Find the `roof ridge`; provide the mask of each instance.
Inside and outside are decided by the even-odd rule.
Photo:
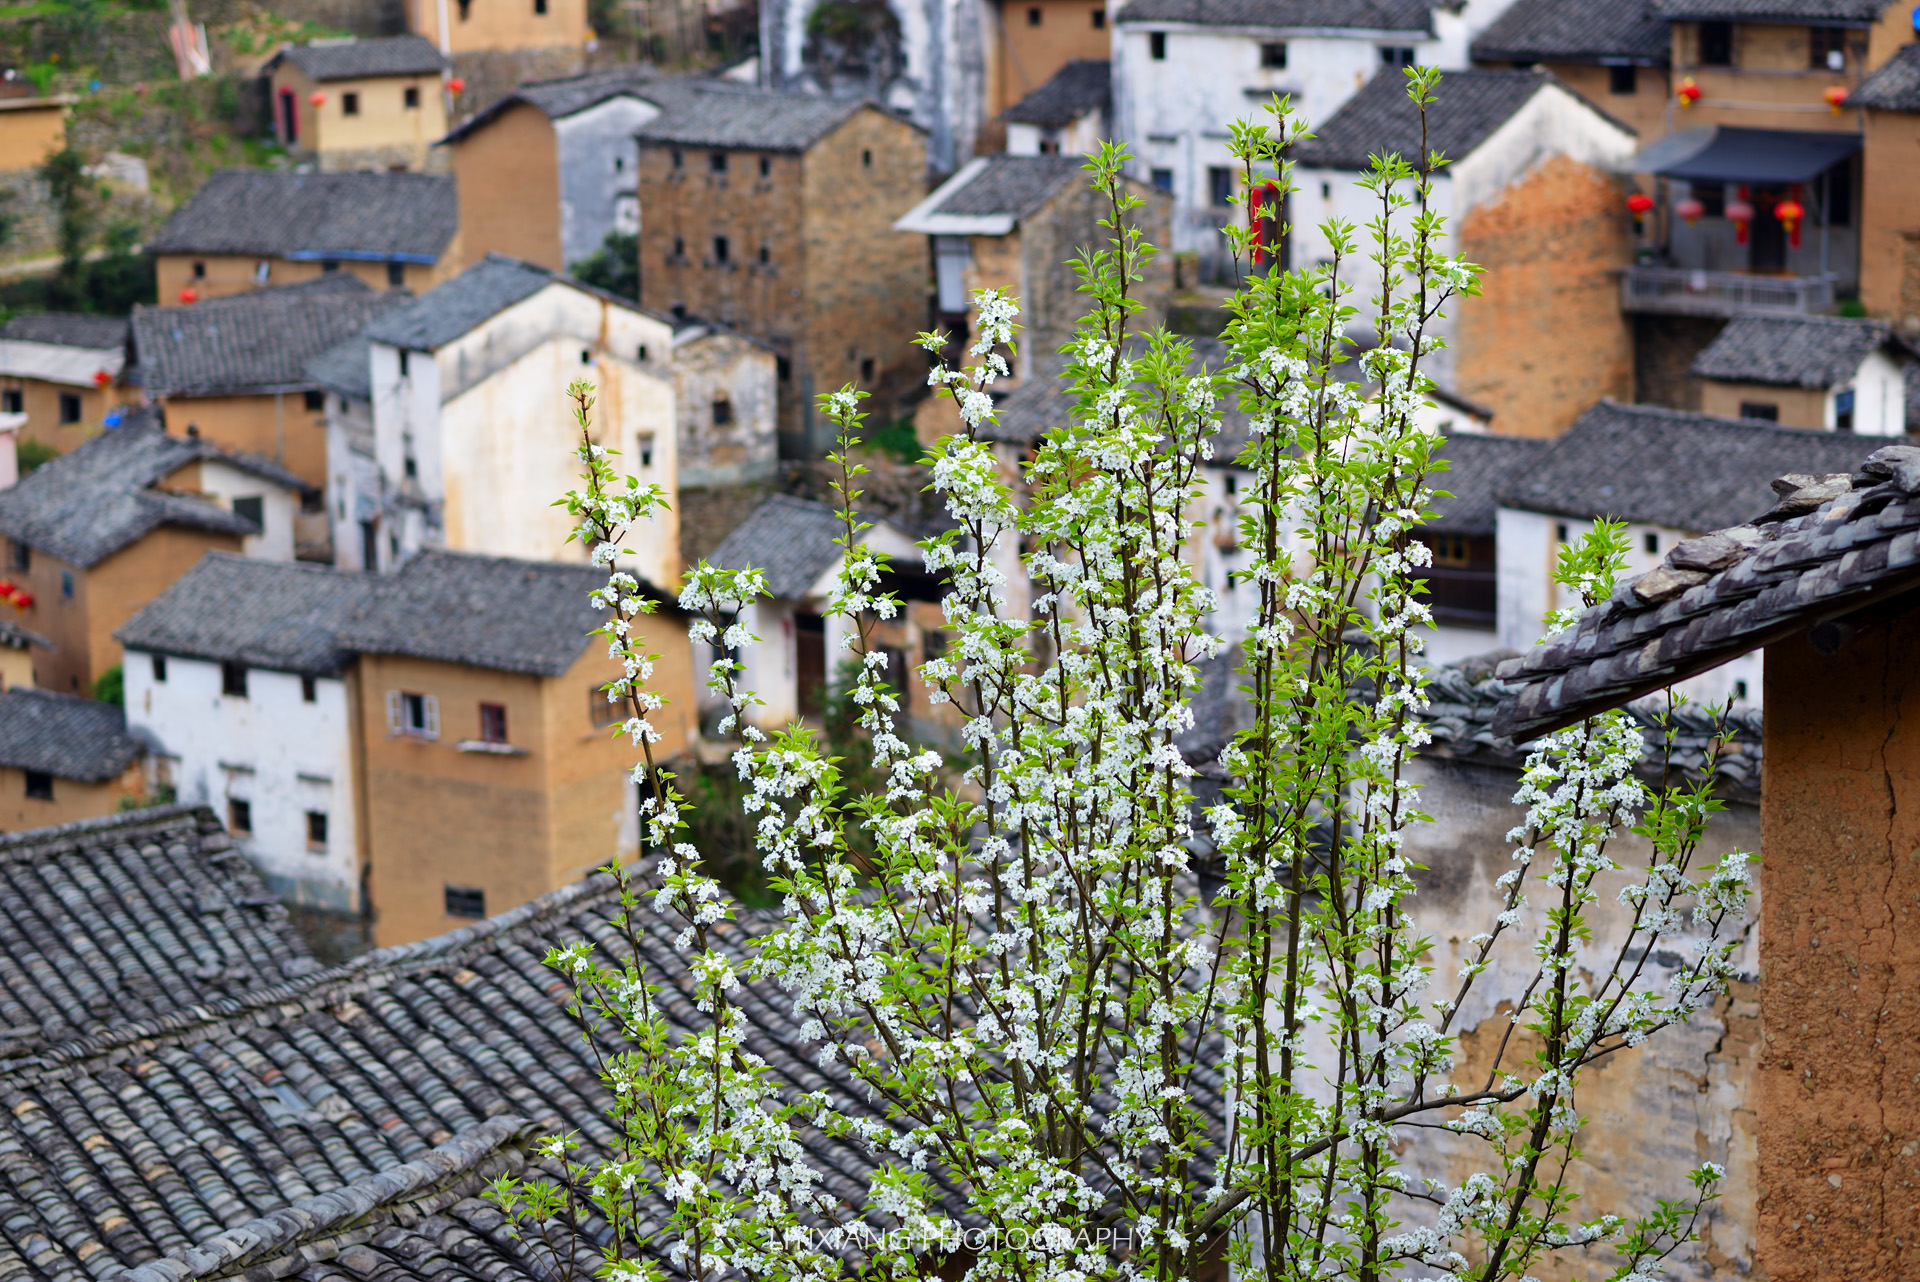
[[[27,862],[39,856],[55,857],[76,852],[82,840],[101,834],[175,828],[188,819],[197,819],[197,828],[203,835],[224,830],[210,808],[202,803],[179,803],[144,808],[11,833],[0,833],[0,861]]]

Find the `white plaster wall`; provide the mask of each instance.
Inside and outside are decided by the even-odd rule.
[[[154,754],[164,758],[180,802],[209,804],[224,821],[229,798],[250,802],[253,835],[238,838],[240,847],[279,894],[294,901],[344,912],[360,910],[348,686],[340,677],[317,677],[314,703],[304,702],[299,675],[262,669],[249,670],[247,698],[224,696],[219,663],[169,655],[165,682],[153,680],[152,654],[128,649],[124,665],[128,729],[155,744]],[[310,809],[328,814],[328,843],[324,852],[307,849],[305,815]]]
[[[757,641],[743,649],[740,660],[744,671],[740,680],[760,699],[760,705],[749,710],[748,717],[755,724],[771,731],[786,726],[798,716],[793,602],[763,599],[743,609],[739,622]]]
[[[560,189],[562,259],[570,266],[600,248],[608,232],[615,229],[622,196],[637,199],[638,143],[634,136],[638,129],[659,114],[659,107],[636,98],[617,97],[554,122]]]
[[[1462,213],[1494,200],[1511,185],[1523,179],[1549,159],[1563,155],[1578,162],[1602,168],[1614,167],[1635,154],[1639,140],[1631,130],[1610,120],[1577,95],[1554,82],[1542,89],[1466,156],[1453,158],[1451,168],[1457,209]]]
[[[242,552],[247,556],[270,561],[293,561],[295,554],[295,521],[300,501],[294,493],[255,474],[214,459],[206,459],[200,464],[201,489],[231,511],[234,498],[257,497],[263,498],[263,533],[243,538]]]
[[[1007,153],[1014,155],[1043,155],[1043,143],[1052,143],[1054,153],[1065,155],[1081,155],[1095,153],[1104,139],[1102,112],[1091,110],[1062,127],[1044,127],[1034,124],[1010,122],[1007,127]]]
[[[1825,427],[1832,431],[1838,423],[1838,394],[1848,390],[1855,392],[1852,432],[1872,436],[1903,436],[1906,430],[1905,377],[1903,368],[1880,349],[1868,354],[1853,379],[1829,389],[1824,399],[1823,411]]]
[[[374,453],[374,434],[371,404],[328,393],[327,402],[328,517],[332,530],[333,565],[344,570],[378,569],[363,563],[360,521],[379,519],[382,503],[382,480]]]

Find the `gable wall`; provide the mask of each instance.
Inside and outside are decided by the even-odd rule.
[[[201,436],[227,450],[252,454],[277,462],[317,488],[325,485],[325,412],[306,409],[304,394],[299,390],[281,393],[199,397],[170,396],[163,399],[168,432],[176,436],[186,436],[190,425],[197,427]]]
[[[462,254],[477,262],[493,251],[558,271],[566,269],[562,244],[559,163],[554,126],[543,112],[527,103],[517,103],[449,147],[456,181]]]

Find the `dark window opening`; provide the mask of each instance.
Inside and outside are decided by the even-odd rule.
[[[1637,93],[1637,67],[1630,64],[1613,65],[1608,68],[1609,78],[1609,93],[1618,96],[1629,96]]]
[[[1415,66],[1415,51],[1412,47],[1396,46],[1381,46],[1380,51],[1380,60],[1383,66],[1399,68]]]
[[[758,159],[758,166],[759,176],[763,179],[770,178],[771,174],[772,164],[770,157],[763,156]]]
[[[31,550],[30,546],[18,540],[12,540],[10,547],[10,569],[23,573],[31,570]]]
[[[823,714],[826,701],[826,651],[824,619],[818,614],[796,611],[793,617],[795,645],[794,657],[798,708],[801,716],[818,716]]]
[[[648,359],[648,349],[646,344],[642,343],[637,346],[636,353],[636,357],[637,361],[644,362]]]
[[[1643,543],[1646,553],[1650,555],[1657,555],[1659,551],[1659,535],[1655,533],[1647,533],[1644,537]]]
[[[1432,563],[1421,575],[1427,582],[1423,594],[1437,624],[1486,630],[1495,626],[1497,607],[1497,555],[1494,537],[1439,533],[1421,535],[1433,552]]]
[[[305,816],[307,844],[310,849],[323,850],[328,844],[328,817],[325,812],[307,811]]]
[[[709,154],[709,171],[718,174],[725,174],[728,170],[729,157],[726,152],[716,151]]]
[[[1225,207],[1231,204],[1233,185],[1233,173],[1230,167],[1216,166],[1208,168],[1209,200],[1214,207]]]
[[[471,0],[458,0],[458,14],[460,22],[465,22],[470,19],[471,9]]]
[[[444,888],[444,906],[446,915],[459,918],[480,919],[486,916],[484,889],[447,884]]]
[[[1171,168],[1155,168],[1150,171],[1150,183],[1156,189],[1171,194],[1174,189],[1174,174]]]
[[[862,382],[870,384],[874,381],[876,370],[874,358],[869,357],[861,359],[860,366],[860,378]]]
[[[389,288],[396,288],[403,287],[405,283],[405,271],[404,264],[397,262],[389,262],[386,266],[386,278]]]
[[[228,805],[229,830],[242,834],[251,834],[253,830],[251,823],[251,808],[249,800],[230,799]]]
[[[650,434],[638,437],[637,442],[637,452],[640,466],[645,468],[653,466],[653,457],[655,445],[655,437]]]
[[[420,105],[420,93],[418,87],[408,87],[403,90],[403,106],[408,109],[417,109]]]
[[[378,569],[378,544],[377,523],[370,520],[360,522],[362,568],[370,572]]]
[[[588,689],[589,721],[595,727],[604,727],[623,720],[626,714],[627,705],[624,699],[610,700],[607,691],[598,686],[593,686]]]
[[[61,589],[63,598],[71,599],[74,595],[75,585],[72,571],[64,568],[61,572]]]
[[[1029,6],[1026,12],[1028,27],[1038,27],[1042,25],[1043,16],[1040,8],[1036,6]]]
[[[259,496],[236,497],[232,502],[233,513],[242,519],[250,522],[264,531],[264,498]]]
[[[321,264],[322,274],[337,274],[341,268],[340,260],[328,259],[324,259]]]
[[[770,263],[770,246],[764,243],[759,246],[758,253],[758,262],[762,265],[766,265]]]
[[[1779,412],[1777,403],[1741,402],[1738,416],[1743,419],[1771,422],[1778,422]]]
[[[409,455],[403,458],[403,474],[408,479],[418,479],[418,468],[417,459]]]
[[[676,321],[684,321],[688,315],[688,308],[686,302],[676,302],[670,305],[670,312]]]
[[[205,261],[195,261],[192,265],[192,276],[196,279],[204,279],[207,273]]]
[[[590,349],[581,349],[580,358],[581,365],[588,365],[592,364],[592,355]]]
[[[729,239],[724,236],[715,236],[713,240],[713,259],[716,264],[725,264],[729,262],[730,248]]]
[[[1556,526],[1556,541],[1563,545],[1569,543],[1569,526],[1565,523],[1558,523]]]
[[[1835,430],[1839,432],[1852,432],[1854,427],[1855,392],[1851,389],[1836,393],[1835,401],[1836,405]]]
[[[28,770],[23,772],[25,777],[25,796],[29,799],[52,801],[54,797],[53,778],[50,772]]]
[[[507,710],[504,705],[492,703],[480,703],[479,708],[479,737],[483,743],[504,744],[508,743]]]
[[[156,654],[151,656],[152,679],[157,683],[165,683],[167,679],[167,659],[165,655]]]
[[[59,397],[59,424],[64,425],[78,423],[82,416],[82,404],[80,395],[76,393],[61,393]]]
[[[534,0],[533,5],[533,11],[536,16],[545,16],[548,11],[547,0]]]
[[[1273,42],[1260,45],[1260,64],[1263,69],[1285,69],[1287,65],[1287,45],[1282,42]]]
[[[675,237],[673,241],[673,247],[669,261],[683,259],[685,255],[685,249],[684,238],[679,237]]]
[[[344,116],[359,116],[359,94],[355,92],[345,92],[342,96],[342,108]]]
[[[24,412],[24,395],[21,389],[9,389],[0,393],[0,410],[9,413],[19,413]]]
[[[1813,69],[1839,72],[1845,70],[1847,28],[1830,26],[1813,26],[1809,28],[1810,46],[1809,66]]]
[[[1828,225],[1835,227],[1850,227],[1853,222],[1854,188],[1853,161],[1849,159],[1841,162],[1828,170],[1823,176],[1822,183]]]
[[[317,703],[317,678],[310,675],[303,675],[301,679],[301,698],[304,703]]]
[[[1091,20],[1093,29],[1100,30],[1105,29],[1107,15],[1105,9],[1097,8],[1091,11]]]
[[[1163,62],[1166,58],[1167,40],[1165,32],[1154,32],[1149,34],[1149,55],[1151,60]]]
[[[1703,217],[1724,217],[1726,202],[1726,188],[1724,183],[1694,182],[1690,185],[1693,197],[1701,202]]]
[[[1710,66],[1731,66],[1733,62],[1733,24],[1728,21],[1701,22],[1698,27],[1698,51],[1700,64]]]
[[[405,378],[409,376],[410,361],[408,351],[403,349],[398,352],[398,368],[400,377]]]
[[[872,151],[869,149],[863,149],[862,154],[862,161],[863,167],[871,168],[873,161]]]
[[[678,147],[670,149],[670,166],[675,170],[681,170],[684,166],[684,155],[682,150]]]
[[[315,389],[308,389],[303,395],[305,409],[316,412],[325,410],[325,392]]]
[[[731,400],[725,396],[718,396],[712,402],[712,417],[714,426],[724,426],[730,424],[734,421],[734,414]]]
[[[235,661],[224,661],[221,665],[223,695],[240,698],[248,698],[248,670],[246,664]]]
[[[776,356],[776,370],[778,382],[788,382],[791,378],[792,368],[790,358],[783,356]]]
[[[1737,700],[1745,701],[1748,697],[1748,689],[1746,681],[1742,680],[1737,680],[1734,684],[1734,695]]]

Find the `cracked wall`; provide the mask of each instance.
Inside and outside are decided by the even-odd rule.
[[[1766,796],[1762,828],[1770,857],[1761,874],[1766,905],[1760,932],[1764,1045],[1756,1082],[1763,1184],[1759,1209],[1759,1260],[1771,1282],[1920,1277],[1920,933],[1913,918],[1920,901],[1920,618],[1910,611],[1892,622],[1865,627],[1835,656],[1819,656],[1802,636],[1767,648]]]

